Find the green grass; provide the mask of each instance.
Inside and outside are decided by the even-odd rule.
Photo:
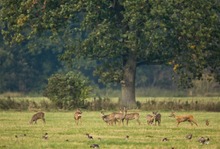
[[[219,113],[209,112],[190,112],[190,114],[193,114],[199,126],[192,126],[187,122],[181,123],[177,128],[175,119],[168,117],[169,112],[161,112],[162,116],[162,122],[161,126],[147,126],[145,116],[152,112],[146,111],[138,111],[140,114],[141,125],[138,125],[136,121],[130,121],[128,126],[109,126],[103,122],[100,116],[100,112],[83,111],[82,124],[76,126],[73,117],[74,112],[46,112],[46,125],[40,119],[37,125],[30,125],[29,121],[34,112],[28,112],[0,111],[0,148],[27,149],[37,149],[42,148],[53,149],[51,148],[59,149],[76,148],[83,149],[89,148],[90,144],[96,143],[100,145],[100,148],[113,149],[128,149],[167,148],[169,149],[173,147],[178,149],[195,148],[210,148],[215,149],[220,148],[219,137],[220,139],[220,125],[219,127],[220,120]],[[202,136],[210,137],[211,142],[207,145],[202,145],[196,141]],[[193,136],[192,140],[186,140],[185,137],[188,133],[192,133]],[[50,135],[48,140],[41,139],[46,131]],[[92,135],[94,139],[90,140],[85,136],[86,132]],[[206,118],[210,120],[210,126],[206,126],[205,123]],[[163,137],[166,137],[170,140],[167,142],[162,142]],[[181,112],[176,114],[189,114],[189,112]],[[129,138],[127,141],[124,137],[129,134]],[[15,135],[19,136],[16,139]],[[104,113],[110,113],[109,111]],[[97,139],[101,137],[101,140]]]

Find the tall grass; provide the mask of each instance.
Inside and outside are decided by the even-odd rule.
[[[146,97],[140,97],[136,99],[138,100],[136,101],[140,102],[141,109],[150,110],[168,110],[187,111],[216,111],[214,112],[220,111],[220,97]]]
[[[181,111],[212,111],[219,112],[220,110],[220,97],[139,97],[136,99],[137,103],[137,109],[145,110],[158,111],[166,111],[170,110]],[[60,110],[71,110],[74,108],[72,107],[77,107],[77,105],[71,105],[72,102],[66,103],[65,107],[61,109],[59,105],[50,101],[49,99],[42,97],[19,97],[15,98],[0,98],[0,110],[9,110],[28,111],[26,110],[33,111],[37,111],[41,110],[48,111],[52,110],[55,111],[59,109]],[[120,99],[116,97],[106,98],[108,97],[99,97],[97,98],[90,98],[85,100],[83,106],[82,104],[80,108],[81,108],[93,111],[102,110],[102,109],[107,110],[114,110],[119,109],[118,100]]]
[[[191,126],[188,122],[182,123],[177,128],[175,119],[168,117],[169,112],[161,112],[162,116],[162,121],[161,126],[147,126],[145,118],[146,114],[151,113],[150,111],[135,111],[140,113],[141,126],[134,121],[130,121],[128,126],[116,125],[118,126],[109,126],[101,120],[100,112],[83,111],[82,122],[80,125],[76,126],[73,118],[73,112],[46,112],[46,125],[40,119],[37,125],[31,125],[28,123],[34,112],[14,112],[10,111],[4,112],[5,111],[0,112],[0,118],[1,122],[0,129],[0,148],[29,149],[49,148],[51,149],[74,148],[78,149],[87,148],[92,144],[96,143],[100,145],[100,148],[113,149],[133,149],[164,148],[170,149],[172,147],[180,149],[191,148],[209,148],[216,149],[220,147],[219,141],[220,133],[220,125],[219,127],[220,120],[219,113],[207,112],[191,112],[197,121],[199,126]],[[207,145],[201,145],[197,140],[202,136],[210,138],[210,143]],[[184,137],[190,133],[194,134],[192,140],[188,140]],[[92,135],[94,139],[90,140],[85,136],[86,132]],[[210,120],[210,125],[206,127],[205,122],[206,118]],[[46,133],[48,133],[48,139],[46,140],[41,137]],[[169,138],[169,142],[161,142],[164,137]],[[180,112],[176,114],[190,114],[187,112]],[[130,139],[124,139],[128,135]]]

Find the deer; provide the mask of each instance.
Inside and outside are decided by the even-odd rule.
[[[158,110],[157,112],[153,112],[155,122],[155,126],[157,122],[159,127],[160,126],[161,120],[161,115],[162,114],[158,113]]]
[[[37,112],[37,113],[33,115],[30,121],[30,124],[33,124],[34,121],[36,125],[37,124],[37,120],[40,119],[42,119],[44,123],[46,123],[45,120],[45,116],[44,112]]]
[[[128,125],[129,120],[137,120],[137,121],[140,126],[140,123],[139,116],[140,118],[139,113],[131,113],[127,114],[126,112],[124,119],[122,121],[126,120],[126,124]]]
[[[149,114],[146,116],[147,122],[148,125],[152,125],[154,121],[155,117],[156,116],[153,116]]]
[[[182,122],[183,122],[187,121],[191,123],[192,126],[193,124],[193,123],[197,126],[198,126],[195,120],[194,119],[193,115],[187,115],[181,116],[183,115],[179,116],[175,115],[175,114],[173,111],[169,117],[174,117],[177,121],[177,126]]]
[[[126,108],[124,106],[123,112],[121,109],[119,113],[111,113],[114,115],[115,121],[115,125],[117,120],[118,121],[121,122],[119,124],[123,123],[124,126],[123,120],[124,121],[125,116],[127,112]]]
[[[78,125],[79,122],[82,116],[82,113],[80,109],[79,108],[75,111],[74,116],[74,117],[76,125]]]
[[[116,121],[114,113],[106,115],[105,115],[103,111],[101,111],[101,116],[103,120],[104,121],[109,125],[113,125],[113,122],[116,123]]]

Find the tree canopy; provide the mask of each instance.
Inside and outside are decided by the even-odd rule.
[[[187,1],[179,0],[174,1],[172,0],[163,1],[159,0],[64,0],[57,1],[51,0],[19,0],[17,1],[9,0],[0,2],[1,12],[1,32],[6,42],[10,44],[17,42],[21,43],[31,39],[37,35],[47,34],[55,43],[64,48],[64,54],[61,59],[70,63],[74,63],[79,59],[84,59],[87,61],[95,61],[95,74],[99,75],[104,82],[116,82],[121,83],[122,91],[121,101],[122,105],[134,107],[135,103],[135,80],[136,68],[141,65],[150,65],[161,64],[170,65],[178,75],[181,85],[188,87],[193,78],[200,78],[205,71],[215,74],[215,78],[219,80],[219,68],[220,62],[219,42],[220,4],[219,0],[191,0]]]

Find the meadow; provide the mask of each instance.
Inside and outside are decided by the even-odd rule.
[[[89,111],[83,110],[82,121],[79,125],[76,125],[74,121],[74,111],[65,111],[45,112],[46,124],[44,124],[42,120],[38,120],[38,123],[30,125],[29,122],[32,116],[36,112],[22,111],[9,111],[0,111],[0,148],[17,149],[60,149],[74,148],[75,149],[83,149],[90,148],[90,144],[99,144],[101,149],[149,149],[153,148],[168,149],[174,148],[179,149],[193,148],[194,149],[200,148],[204,149],[209,148],[215,149],[220,148],[219,137],[220,139],[220,116],[218,112],[202,112],[197,111],[195,112],[191,111],[177,112],[177,115],[189,114],[193,114],[198,124],[198,127],[194,125],[192,126],[187,122],[183,122],[177,128],[175,119],[169,117],[170,111],[160,111],[162,118],[161,126],[149,126],[146,122],[146,115],[151,113],[151,111],[135,110],[129,110],[128,113],[133,112],[139,112],[141,124],[139,126],[135,120],[129,121],[129,124],[112,126],[107,125],[101,118],[100,111]],[[206,145],[203,145],[197,141],[201,136],[210,138],[210,142]],[[186,139],[185,136],[191,132],[193,136],[191,140]],[[210,125],[206,127],[205,122],[206,118],[210,121]],[[87,138],[86,133],[88,133],[93,136],[92,140]],[[48,133],[48,140],[41,137],[46,133]],[[168,138],[167,142],[162,141],[163,138]],[[105,111],[105,114],[111,113],[113,111]],[[128,139],[124,138],[129,135]]]

